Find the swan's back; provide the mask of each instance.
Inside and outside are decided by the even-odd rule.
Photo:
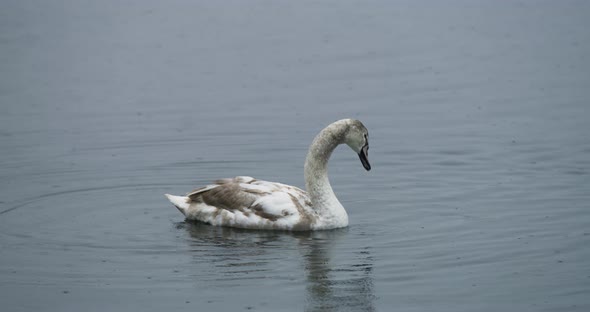
[[[218,180],[211,184],[188,193],[186,197],[167,196],[185,216],[189,220],[194,220],[208,223],[213,225],[261,229],[306,230],[312,229],[316,216],[306,192],[296,187],[278,183],[259,180],[244,176],[239,176],[232,179],[224,179]]]

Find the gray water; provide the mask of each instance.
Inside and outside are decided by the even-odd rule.
[[[583,1],[336,2],[296,1],[14,1],[0,3],[0,304],[2,311],[489,311],[590,311],[590,3]],[[356,155],[346,147],[337,148],[330,162],[330,180],[351,220],[348,229],[311,233],[244,231],[187,222],[163,197],[164,193],[181,194],[219,178],[246,175],[303,187],[303,164],[309,142],[325,125],[344,117],[360,118],[370,131],[372,172],[365,172]]]

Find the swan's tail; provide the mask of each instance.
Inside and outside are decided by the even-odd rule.
[[[168,199],[185,217],[189,207],[189,198],[184,196],[174,196],[176,195],[165,194],[165,195]]]

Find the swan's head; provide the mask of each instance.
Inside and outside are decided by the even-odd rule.
[[[353,150],[358,154],[361,162],[364,167],[368,172],[371,168],[368,158],[369,140],[368,131],[364,125],[358,120],[350,119],[349,122],[349,127],[347,132],[345,136],[345,143]]]

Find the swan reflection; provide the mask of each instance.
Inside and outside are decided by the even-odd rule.
[[[306,311],[340,311],[344,310],[359,311],[374,311],[374,301],[372,272],[373,268],[373,261],[369,247],[363,247],[356,249],[345,248],[348,229],[307,233],[306,237],[300,237],[301,250],[305,262],[307,298]],[[337,258],[335,254],[346,257]],[[333,252],[335,248],[339,252]]]
[[[305,311],[374,311],[373,259],[370,247],[363,246],[351,248],[346,237],[350,238],[349,229],[309,232],[290,232],[256,231],[212,226],[200,223],[185,222],[176,224],[178,228],[184,228],[189,234],[188,241],[194,261],[201,263],[206,262],[213,267],[211,272],[198,278],[216,282],[229,280],[234,284],[240,281],[258,279],[268,282],[269,278],[282,283],[292,283],[303,282],[305,291]],[[291,262],[284,263],[290,252],[295,256]],[[277,270],[277,265],[281,265],[281,270]]]

